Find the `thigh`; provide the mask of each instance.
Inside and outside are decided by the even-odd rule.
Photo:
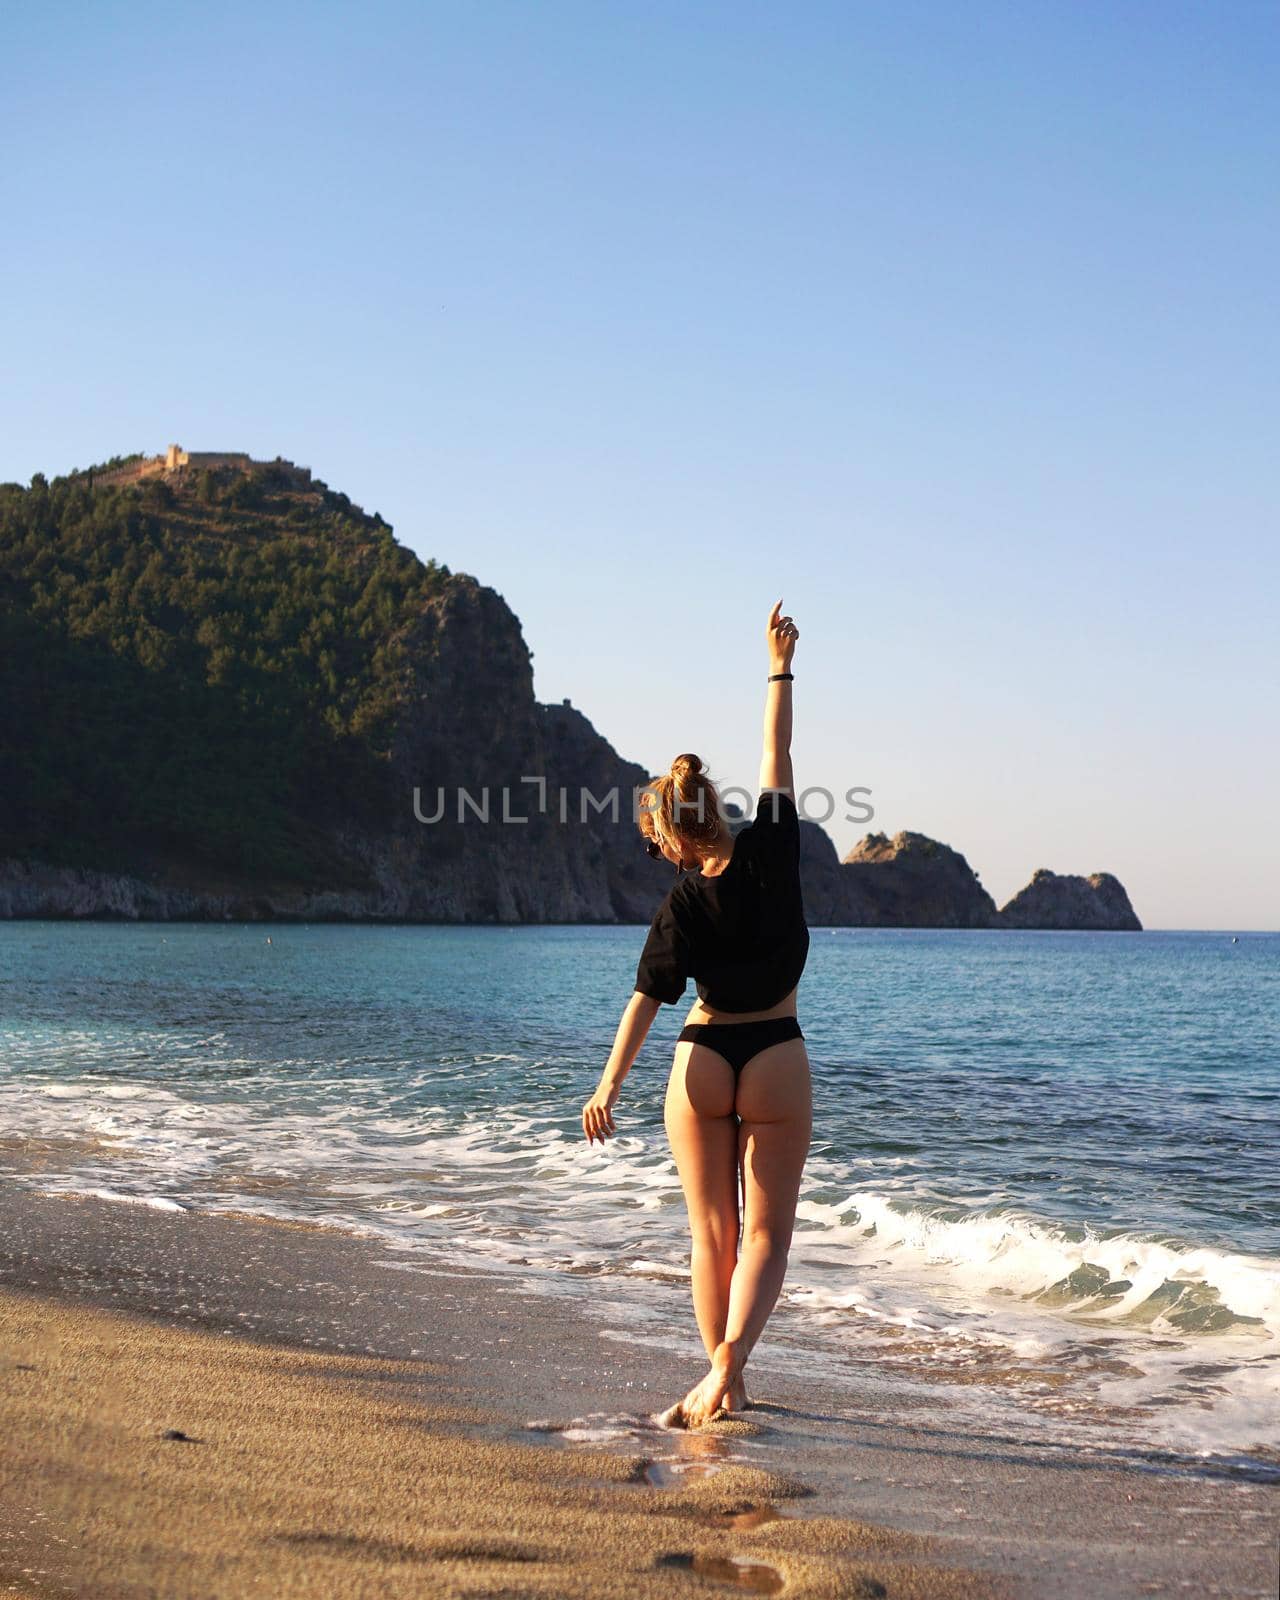
[[[703,1046],[682,1042],[677,1045],[665,1101],[664,1120],[687,1203],[691,1225],[721,1233],[730,1223],[736,1240],[738,1211],[738,1123],[734,1112],[735,1082],[732,1069],[721,1056]]]
[[[743,1231],[762,1231],[790,1240],[799,1188],[812,1134],[812,1108],[810,1070],[804,1040],[795,1038],[767,1048],[745,1066],[737,1087],[736,1105],[741,1121],[737,1136],[743,1186]]]

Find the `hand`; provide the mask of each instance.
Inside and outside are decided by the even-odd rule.
[[[772,671],[785,671],[790,669],[795,647],[799,634],[792,618],[781,614],[782,601],[778,600],[770,612],[766,633]]]
[[[603,1146],[607,1137],[614,1135],[616,1131],[612,1115],[612,1107],[616,1101],[618,1090],[600,1087],[584,1108],[582,1116],[584,1134],[590,1143],[598,1136]]]

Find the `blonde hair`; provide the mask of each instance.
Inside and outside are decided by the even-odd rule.
[[[698,755],[685,753],[676,757],[667,773],[650,781],[644,792],[647,798],[641,804],[639,823],[642,833],[648,838],[656,838],[679,852],[682,860],[686,852],[697,854],[723,838],[725,823],[718,791]]]

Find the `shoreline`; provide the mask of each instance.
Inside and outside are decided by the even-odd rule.
[[[648,1551],[623,1585],[628,1595],[679,1593],[699,1568],[654,1565],[662,1558],[722,1560],[727,1524],[697,1519],[759,1513],[767,1522],[731,1527],[733,1550],[785,1573],[787,1594],[866,1593],[871,1577],[890,1595],[1096,1595],[1167,1592],[1192,1579],[1204,1594],[1273,1594],[1277,1485],[1056,1446],[1039,1447],[922,1420],[868,1376],[865,1403],[833,1402],[814,1377],[790,1371],[766,1332],[753,1369],[755,1409],[708,1432],[686,1435],[656,1429],[649,1419],[699,1375],[705,1364],[691,1326],[683,1344],[576,1316],[570,1303],[493,1274],[430,1263],[353,1234],[214,1213],[181,1213],[0,1185],[0,1316],[67,1329],[57,1367],[69,1382],[34,1395],[35,1379],[6,1362],[4,1481],[30,1480],[53,1456],[22,1438],[54,1438],[71,1449],[84,1420],[55,1422],[67,1394],[84,1391],[79,1354],[114,1339],[136,1371],[200,1371],[199,1400],[223,1406],[241,1379],[218,1364],[252,1349],[253,1450],[292,1428],[282,1397],[295,1379],[310,1386],[293,1402],[315,1421],[310,1456],[366,1403],[397,1440],[422,1432],[446,1477],[458,1449],[489,1445],[535,1472],[526,1515],[557,1505],[565,1486],[547,1465],[586,1453],[600,1482],[647,1496],[643,1529],[662,1531],[663,1549],[631,1528],[626,1507],[588,1508],[605,1519],[588,1538],[583,1506],[557,1533],[562,1552],[620,1543],[602,1575],[584,1554],[560,1556],[551,1588],[535,1562],[521,1562],[512,1593],[607,1594],[624,1556]],[[367,1533],[380,1553],[352,1544],[341,1575],[324,1541],[272,1554],[313,1593],[342,1595],[352,1572],[370,1559],[399,1576],[383,1593],[444,1593],[445,1569],[401,1530]],[[187,1445],[138,1438],[124,1409],[107,1444],[127,1470]],[[252,1498],[239,1488],[240,1520],[222,1531],[222,1561],[253,1526]],[[36,1539],[40,1564],[69,1559],[49,1519]],[[341,1369],[375,1388],[356,1396],[333,1387],[335,1358]],[[353,1436],[375,1475],[381,1458],[362,1419]],[[509,1469],[494,1460],[477,1474],[481,1501]],[[136,1593],[103,1586],[50,1588],[32,1593]],[[6,1578],[17,1529],[5,1518]],[[294,1489],[269,1474],[267,1500]],[[447,1578],[474,1591],[476,1568]],[[686,1541],[674,1548],[668,1514]],[[100,1392],[99,1416],[115,1402]]]

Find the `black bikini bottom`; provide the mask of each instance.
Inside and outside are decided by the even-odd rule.
[[[734,1023],[691,1024],[683,1027],[678,1039],[706,1046],[722,1056],[738,1077],[751,1059],[769,1046],[788,1040],[805,1037],[794,1015],[758,1021]]]

